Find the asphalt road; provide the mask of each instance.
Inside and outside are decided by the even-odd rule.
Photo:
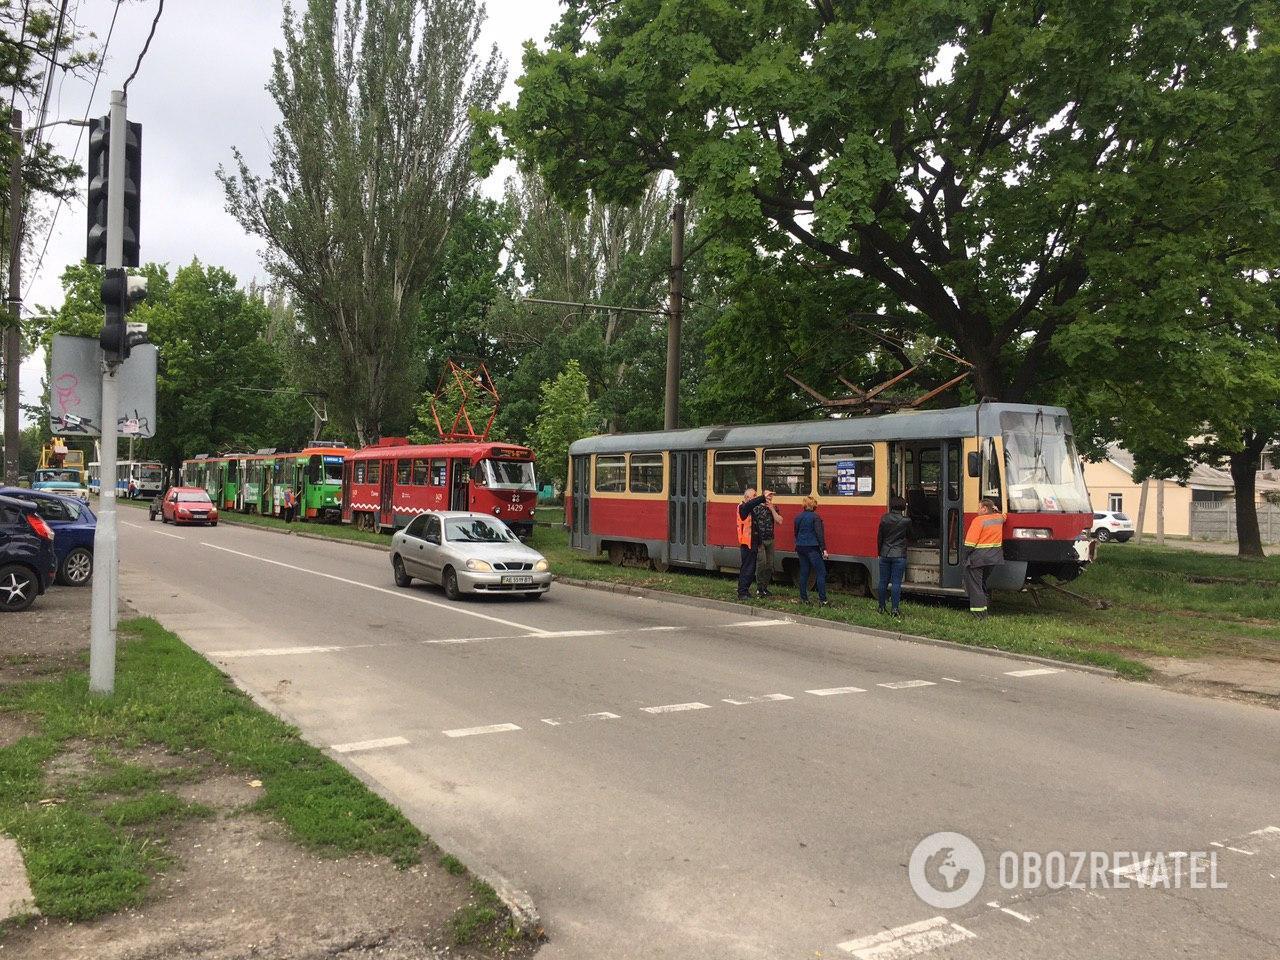
[[[177,530],[122,513],[122,596],[157,618],[371,781],[444,847],[530,893],[546,921],[548,958],[776,958],[783,957],[1120,958],[1162,956],[1280,957],[1280,712],[1007,659],[560,585],[540,603],[494,597],[451,604],[433,587],[395,588],[384,553],[232,526]],[[982,851],[987,876],[976,897],[960,908],[931,907],[913,892],[907,865],[917,842],[940,830],[964,834]],[[1142,856],[1104,862],[1092,890],[1003,889],[998,868],[1002,853],[1132,851]],[[1189,863],[1197,850],[1213,857],[1194,861],[1218,889],[1172,889],[1158,867]],[[949,872],[943,854],[926,862],[937,887],[964,886],[978,870],[961,855]]]

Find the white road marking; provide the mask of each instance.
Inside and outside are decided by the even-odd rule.
[[[594,630],[584,629],[581,630],[541,631],[536,635],[540,638],[566,638],[579,637],[600,636],[618,633],[623,631],[609,630]]]
[[[793,625],[795,621],[784,619],[754,619],[745,621],[726,624],[725,626],[741,628],[777,626],[782,625]]]
[[[683,703],[646,707],[640,708],[645,712],[653,714],[658,714],[679,712],[693,710],[710,709],[709,705],[699,702],[692,702],[688,703]]]
[[[449,639],[435,639],[420,641],[424,644],[465,644],[470,642],[470,640],[465,638],[453,638]]]
[[[1006,672],[1004,675],[1014,677],[1028,677],[1054,674],[1062,672],[1062,670],[1051,668],[1033,668]]]
[[[671,626],[654,626],[641,628],[636,632],[666,632],[683,630],[687,628],[680,626],[673,625]]]
[[[386,738],[364,741],[332,745],[331,749],[338,753],[348,753],[409,744],[406,738],[397,736]]]
[[[176,534],[170,533],[164,530],[149,526],[134,523],[122,520],[119,523],[132,527],[174,539],[185,541],[187,538]]]
[[[1032,917],[1026,915],[1005,907],[1001,907],[998,901],[987,902],[987,906],[994,908],[1006,914],[1029,924],[1033,921]]]
[[[880,687],[893,690],[913,688],[936,685],[934,682],[923,680],[909,680],[896,682],[876,684]]]
[[[942,916],[938,916],[921,922],[905,925],[855,940],[839,943],[838,948],[861,960],[898,960],[910,957],[941,947],[976,938],[974,933]]]
[[[248,553],[203,541],[202,545],[232,554],[303,573],[358,587],[447,610],[462,615],[469,616],[526,631],[539,637],[548,632],[539,628],[489,615],[454,604],[435,601],[398,590],[390,589]]]
[[[962,681],[947,677],[940,677],[943,681],[955,683],[959,683]]]
[[[1250,835],[1261,835],[1269,833],[1280,833],[1280,827],[1272,826],[1268,826],[1257,830],[1251,831]]]
[[[585,714],[578,717],[565,719],[559,718],[545,718],[540,721],[550,726],[562,726],[584,721],[620,719],[621,715],[605,711]]]
[[[503,723],[490,725],[456,729],[442,731],[445,736],[453,738],[521,730],[521,726],[511,723]]]
[[[206,656],[222,658],[262,657],[324,653],[348,649],[341,646],[298,646],[292,647],[256,648],[258,649],[212,651]]]
[[[804,691],[809,694],[823,697],[851,693],[867,692],[865,689],[854,686],[846,686],[833,688],[813,689]]]
[[[791,696],[779,693],[773,693],[764,695],[747,697],[741,700],[724,698],[722,702],[733,705],[746,705],[755,703],[794,700]]]
[[[1229,846],[1224,849],[1249,856],[1254,856],[1257,852],[1231,846]]]

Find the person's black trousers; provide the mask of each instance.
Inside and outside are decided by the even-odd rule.
[[[751,589],[756,573],[758,548],[754,546],[748,547],[740,545],[740,570],[737,590],[738,598],[741,599],[749,597]]]

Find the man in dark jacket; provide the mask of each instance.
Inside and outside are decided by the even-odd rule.
[[[879,567],[878,613],[891,612],[886,609],[886,601],[891,590],[892,602],[891,613],[895,618],[900,616],[900,602],[901,586],[907,563],[907,547],[911,524],[910,518],[905,515],[907,503],[901,496],[892,496],[889,501],[889,510],[880,520],[877,536]]]
[[[765,503],[770,490],[757,497],[755,488],[749,486],[744,492],[737,513],[737,538],[740,549],[740,569],[737,593],[738,600],[750,600],[750,589],[756,574],[756,561],[760,542],[758,529],[753,518],[754,510]]]
[[[752,512],[754,530],[759,548],[756,574],[757,596],[764,597],[770,596],[769,586],[771,585],[775,555],[775,523],[782,522],[782,515],[774,505],[772,492],[766,491],[764,504],[754,508]]]

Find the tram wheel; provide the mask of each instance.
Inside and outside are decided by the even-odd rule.
[[[626,558],[626,549],[624,545],[620,544],[610,544],[608,548],[608,555],[609,561],[612,565],[621,567],[624,563]]]
[[[670,569],[670,563],[664,560],[650,558],[650,568],[655,571],[661,573],[667,573]]]

